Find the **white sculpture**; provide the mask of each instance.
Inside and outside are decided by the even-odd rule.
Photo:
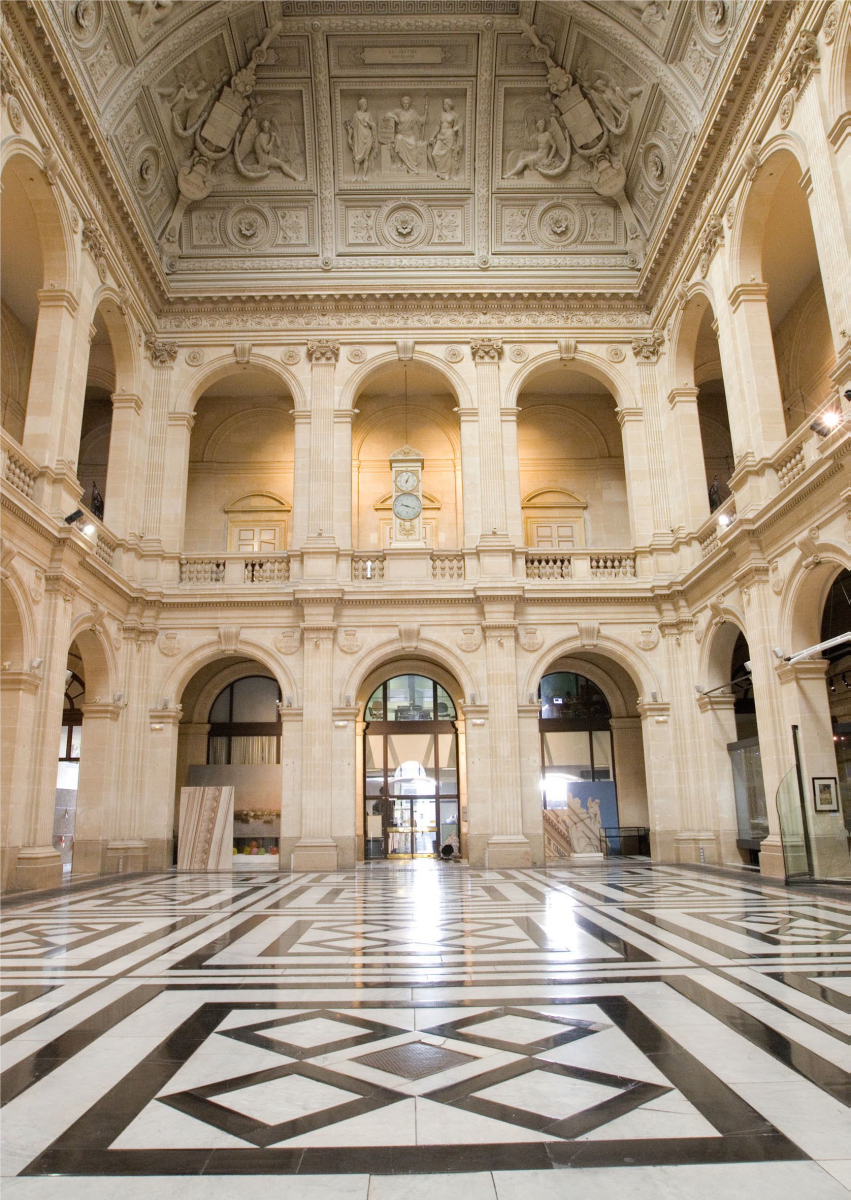
[[[428,99],[423,114],[418,113],[413,107],[410,95],[404,95],[401,99],[400,108],[393,110],[386,115],[392,121],[394,127],[393,150],[396,158],[410,174],[420,174],[425,166],[426,146],[423,136],[424,127],[428,117]]]
[[[429,143],[429,157],[439,179],[451,179],[456,173],[460,162],[463,142],[461,124],[453,102],[449,97],[443,100],[438,129]]]
[[[378,141],[377,128],[369,111],[367,98],[362,96],[358,100],[356,109],[350,121],[345,122],[348,144],[352,154],[355,180],[361,177],[366,180],[377,153]]]

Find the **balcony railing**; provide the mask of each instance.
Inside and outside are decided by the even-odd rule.
[[[590,573],[592,578],[599,579],[612,579],[635,578],[635,555],[631,553],[599,553],[590,555]]]
[[[550,554],[544,554],[534,552],[526,554],[526,579],[543,580],[563,580],[572,578],[572,560],[570,555]]]
[[[380,581],[384,579],[385,561],[383,554],[355,553],[352,558],[352,582],[363,582]]]
[[[612,551],[588,550],[583,548],[569,553],[546,553],[534,550],[526,552],[526,578],[530,580],[552,581],[592,579],[597,580],[628,580],[636,578],[636,555],[629,551]]]
[[[4,432],[2,437],[3,479],[27,498],[32,498],[39,473],[39,468],[11,438]]]
[[[434,580],[463,580],[465,576],[465,567],[463,554],[453,553],[433,552],[431,556],[431,575]]]
[[[710,517],[699,530],[697,535],[702,557],[707,559],[717,547],[722,533],[734,522],[736,515],[735,497],[730,496]]]
[[[286,583],[291,575],[288,555],[284,554],[248,556],[241,554],[223,553],[218,555],[202,556],[185,556],[181,558],[179,580],[181,585],[198,586],[266,585]]]
[[[805,456],[803,442],[799,442],[791,451],[786,453],[776,464],[776,470],[779,487],[782,490],[791,485],[797,477],[805,471],[807,464]]]

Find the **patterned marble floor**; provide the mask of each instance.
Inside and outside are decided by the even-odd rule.
[[[839,900],[712,874],[625,860],[598,867],[489,871],[429,862],[309,874],[165,874],[4,905],[2,932],[3,1185],[11,1200],[156,1200],[179,1193],[182,1200],[267,1200],[271,1186],[284,1186],[287,1200],[445,1200],[570,1200],[730,1198],[770,1192],[773,1200],[848,1200],[851,1190],[851,905]]]

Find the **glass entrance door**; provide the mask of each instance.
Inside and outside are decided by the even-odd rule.
[[[364,858],[432,857],[439,854],[443,845],[451,845],[454,853],[459,851],[457,744],[454,705],[444,689],[428,678],[410,675],[392,679],[378,689],[366,706],[367,725],[364,737]]]

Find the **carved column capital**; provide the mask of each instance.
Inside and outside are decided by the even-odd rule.
[[[321,340],[308,342],[306,348],[307,357],[313,365],[324,364],[337,364],[341,347],[339,342],[326,339]]]
[[[633,354],[638,362],[653,363],[657,362],[661,348],[664,342],[664,336],[661,332],[655,331],[648,335],[634,338],[631,343]]]
[[[503,343],[501,339],[486,337],[470,341],[470,348],[473,361],[478,365],[490,362],[498,362],[503,352]]]
[[[159,339],[154,334],[146,335],[145,347],[153,364],[162,367],[172,367],[177,355],[178,347],[176,342]]]

